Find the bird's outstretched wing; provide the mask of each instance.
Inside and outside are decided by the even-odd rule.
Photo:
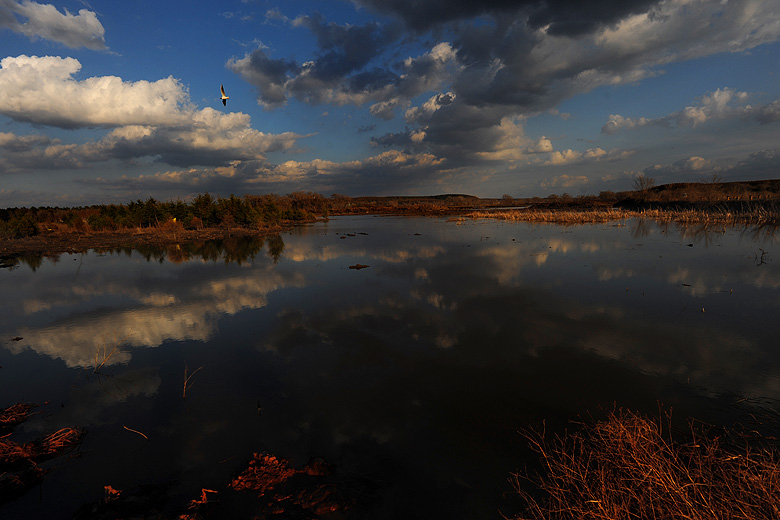
[[[221,99],[224,107],[225,105],[226,107],[226,102],[228,98],[230,97],[226,96],[223,85],[220,85],[221,95]]]

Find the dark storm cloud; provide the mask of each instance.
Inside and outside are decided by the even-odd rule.
[[[83,166],[83,158],[79,158],[74,152],[77,147],[73,145],[62,145],[59,140],[53,139],[43,135],[29,135],[19,136],[12,133],[0,132],[0,173],[15,173],[26,170],[39,169],[59,170],[77,168]]]
[[[368,99],[376,102],[373,92],[398,83],[399,76],[390,69],[377,67],[367,68],[370,62],[385,51],[389,45],[401,36],[400,25],[371,22],[360,26],[342,25],[326,21],[320,13],[296,18],[290,22],[293,27],[307,28],[317,38],[318,52],[314,58],[300,65],[293,60],[271,59],[263,49],[258,49],[242,58],[231,59],[227,65],[229,69],[237,73],[260,90],[258,100],[261,105],[276,107],[284,104],[289,95],[312,105],[329,102],[362,104]]]
[[[661,73],[661,66],[723,52],[740,52],[777,40],[776,17],[769,4],[738,0],[727,2],[679,2],[598,0],[588,3],[573,0],[519,1],[488,0],[478,3],[469,0],[414,2],[395,0],[356,0],[359,4],[390,15],[419,32],[400,33],[397,25],[372,22],[357,26],[329,22],[318,14],[289,19],[276,16],[292,26],[311,31],[319,48],[310,56],[298,57],[299,63],[272,59],[261,49],[228,65],[260,90],[259,103],[266,106],[280,106],[291,96],[305,103],[367,106],[374,117],[388,121],[403,114],[406,128],[371,138],[374,145],[411,154],[427,154],[446,161],[447,169],[484,164],[486,160],[525,161],[525,154],[553,151],[551,142],[545,137],[532,144],[523,134],[524,119],[555,109],[561,102],[603,86],[629,85]],[[742,94],[723,88],[675,116],[680,125],[694,126],[707,119],[731,117],[730,107],[740,108]],[[751,112],[762,123],[779,120],[777,104]],[[706,170],[708,165],[694,157],[686,163],[673,166],[678,172]],[[612,125],[672,124],[667,120],[618,120],[616,115]]]
[[[295,62],[282,59],[271,59],[261,47],[241,59],[231,59],[227,64],[228,68],[241,76],[248,82],[259,89],[259,98],[264,105],[277,106],[284,104],[287,98],[286,85],[288,74],[294,74],[299,72],[299,67]]]
[[[528,25],[534,29],[549,26],[547,33],[557,35],[576,35],[588,32],[599,26],[612,23],[629,14],[641,12],[659,0],[597,0],[586,2],[579,0],[493,0],[477,2],[470,0],[432,0],[416,2],[410,2],[403,0],[358,0],[359,3],[383,13],[399,17],[411,28],[417,31],[425,31],[444,23],[457,21],[486,15],[497,19],[518,17],[527,20]]]
[[[762,107],[757,111],[756,118],[759,122],[763,124],[780,121],[780,99]]]
[[[714,174],[725,181],[741,181],[770,178],[776,178],[780,167],[780,149],[764,149],[752,153],[744,158],[735,162],[724,159],[718,160],[709,160],[702,157],[693,156],[665,165],[656,165],[645,169],[643,173],[661,182],[680,181],[687,177],[697,179],[711,179]]]
[[[361,25],[341,25],[326,21],[321,14],[283,20],[294,28],[308,29],[317,39],[317,50],[310,59],[301,58],[300,62],[271,58],[262,47],[240,58],[228,60],[227,66],[259,90],[258,103],[273,108],[283,105],[289,97],[311,104],[333,103],[340,105],[348,104],[385,103],[371,108],[371,114],[384,119],[393,119],[396,108],[408,106],[410,99],[426,92],[439,89],[443,83],[451,79],[455,62],[455,53],[448,42],[440,42],[427,52],[399,60],[396,46],[401,44],[404,37],[400,23],[383,24],[372,22]]]
[[[780,171],[780,148],[778,149],[767,149],[751,153],[746,159],[740,161],[726,172],[723,176],[725,180],[750,180],[766,178],[777,178],[778,171]]]
[[[463,166],[475,163],[477,153],[493,151],[504,134],[499,125],[506,112],[501,106],[479,107],[459,102],[457,96],[452,93],[435,95],[422,105],[411,109],[406,113],[407,127],[403,132],[392,133],[376,137],[371,141],[376,145],[387,147],[401,147],[406,150],[417,152],[429,152],[438,157],[447,157],[451,166]]]
[[[331,22],[326,22],[320,13],[312,15],[299,17],[294,21],[294,25],[308,28],[316,38],[321,52],[320,56],[316,59],[315,74],[322,79],[336,78],[347,75],[361,69],[384,50],[385,46],[394,41],[401,35],[396,25],[392,24],[384,26],[375,22],[365,24],[361,26],[341,25]]]

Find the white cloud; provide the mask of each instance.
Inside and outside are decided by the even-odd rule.
[[[606,151],[599,147],[597,147],[583,152],[570,149],[552,152],[548,160],[542,164],[557,166],[575,163],[597,161],[612,160],[621,159],[630,156],[633,152],[617,150]]]
[[[40,38],[60,43],[71,48],[84,47],[95,50],[103,50],[107,49],[104,37],[105,32],[104,28],[93,11],[82,9],[75,15],[65,10],[64,14],[59,12],[56,7],[50,4],[41,4],[28,0],[0,0],[0,26],[25,35],[31,39]],[[27,20],[21,22],[17,16]]]
[[[691,156],[666,165],[655,165],[646,169],[644,173],[650,175],[673,175],[686,174],[699,176],[703,175],[723,172],[727,168],[713,160],[706,159],[700,156]]]
[[[569,188],[586,185],[589,183],[589,178],[583,175],[575,176],[571,176],[565,174],[558,176],[541,182],[540,185],[543,188]]]
[[[431,154],[421,153],[416,154],[390,150],[365,159],[341,162],[318,159],[307,161],[289,160],[277,165],[261,160],[235,161],[227,166],[211,168],[193,168],[168,171],[134,177],[124,176],[118,179],[99,179],[90,181],[90,185],[97,185],[104,188],[134,190],[145,193],[173,188],[180,190],[189,188],[194,192],[208,191],[216,193],[253,192],[267,190],[282,192],[296,191],[304,182],[307,190],[332,193],[334,184],[347,185],[354,183],[364,190],[366,176],[371,176],[373,182],[397,183],[397,177],[421,179],[439,174],[446,161]],[[391,189],[391,193],[397,193],[396,189]]]
[[[774,1],[739,0],[718,2],[695,0],[666,0],[658,3],[647,12],[632,15],[612,26],[605,27],[593,41],[603,48],[624,56],[643,55],[646,60],[660,64],[696,58],[720,52],[740,52],[777,39],[780,28],[780,14]]]
[[[113,127],[127,125],[175,125],[185,123],[191,110],[188,105],[188,93],[178,80],[171,77],[153,82],[146,81],[126,82],[115,76],[94,77],[79,81],[72,78],[82,67],[77,59],[51,56],[42,57],[21,55],[17,57],[5,57],[0,62],[0,113],[18,121],[65,128],[75,128],[93,126]]]
[[[4,58],[0,63],[0,113],[18,121],[64,128],[100,127],[113,128],[104,138],[78,145],[63,144],[37,136],[1,135],[0,143],[8,152],[0,162],[10,169],[39,168],[77,168],[88,162],[149,157],[176,166],[203,165],[225,165],[233,161],[262,159],[267,152],[293,150],[297,139],[303,136],[289,132],[281,134],[269,134],[252,129],[250,115],[234,112],[224,113],[208,107],[198,110],[190,103],[187,90],[173,77],[151,82],[146,81],[128,82],[113,76],[88,78],[79,82],[72,77],[82,66],[74,58],[20,56]]]
[[[505,117],[495,130],[497,134],[494,140],[490,151],[476,152],[477,156],[487,160],[516,161],[526,159],[529,154],[538,153],[542,151],[552,151],[552,145],[548,138],[543,137],[535,142],[525,136],[524,129],[521,121],[516,118]]]
[[[747,103],[751,94],[728,88],[723,88],[706,94],[700,98],[698,104],[685,107],[682,110],[660,118],[627,118],[620,115],[610,115],[608,120],[603,126],[600,132],[610,135],[622,130],[629,130],[649,126],[659,126],[667,128],[682,127],[695,127],[711,121],[737,119],[750,119],[763,123],[767,123],[780,120],[780,100],[761,106],[752,106]]]

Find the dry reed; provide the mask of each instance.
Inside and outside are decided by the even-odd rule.
[[[601,209],[566,210],[544,209],[528,209],[497,211],[477,211],[467,214],[471,218],[489,218],[514,221],[561,224],[566,225],[623,221],[634,218],[641,218],[653,220],[657,222],[674,222],[684,224],[715,224],[729,226],[763,226],[780,224],[780,213],[763,207],[754,207],[736,211],[715,207],[708,209],[650,209],[638,210],[607,208]]]
[[[515,520],[618,520],[635,518],[704,520],[727,519],[780,519],[780,453],[767,440],[723,430],[716,436],[713,429],[691,422],[688,443],[672,441],[670,427],[661,420],[652,420],[629,411],[619,410],[609,414],[606,420],[583,425],[580,431],[548,439],[543,431],[523,431],[533,450],[539,454],[543,474],[514,476],[513,483],[525,504],[524,513]],[[525,489],[529,482],[538,489],[534,492]]]

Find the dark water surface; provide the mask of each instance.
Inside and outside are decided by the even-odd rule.
[[[361,483],[358,504],[338,518],[500,518],[517,512],[508,478],[531,461],[519,429],[545,425],[558,433],[579,416],[620,405],[657,416],[660,401],[677,415],[721,423],[737,420],[751,402],[772,407],[780,395],[780,269],[775,238],[739,230],[716,234],[638,222],[570,227],[503,222],[366,216],[335,218],[270,239],[161,250],[64,255],[0,269],[0,408],[20,401],[47,403],[13,434],[25,441],[70,425],[88,429],[77,456],[58,459],[41,485],[0,509],[1,518],[69,518],[81,505],[104,498],[104,485],[128,491],[142,484],[171,483],[168,508],[175,511],[205,488],[222,491],[224,499],[212,511],[213,518],[249,518],[252,502],[231,499],[225,488],[256,452],[273,454],[300,468],[312,457],[323,457],[347,480]],[[193,376],[183,398],[184,366]]]

